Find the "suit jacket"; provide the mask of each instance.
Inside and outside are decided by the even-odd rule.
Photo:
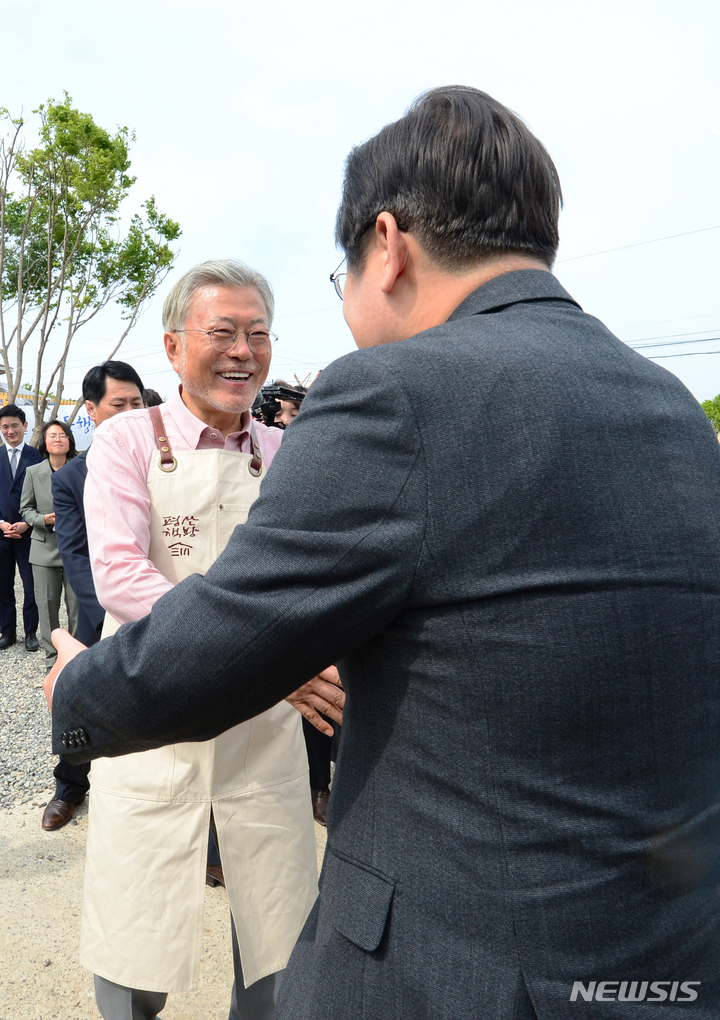
[[[343,738],[330,804],[321,893],[283,979],[279,1016],[290,1018],[559,1020],[579,1017],[586,1003],[570,1000],[574,982],[702,981],[692,1017],[715,1018],[720,1008],[720,740],[720,452],[711,425],[678,379],[634,352],[581,310],[550,273],[527,270],[500,276],[467,297],[445,324],[404,341],[358,351],[328,366],[305,399],[244,526],[205,577],[192,577],[157,602],[151,614],[67,665],[55,688],[54,748],[81,760],[210,736],[262,710],[330,662],[337,662],[347,691]],[[592,1017],[615,1016],[618,1006],[606,997],[585,1008]],[[664,1006],[645,1001],[642,1017],[663,1018]]]
[[[32,537],[30,551],[30,563],[40,566],[63,568],[53,527],[48,527],[45,522],[45,515],[54,512],[51,488],[51,481],[53,473],[49,460],[45,459],[40,463],[32,465],[26,470],[21,497],[20,508],[21,517],[32,527]]]
[[[20,513],[20,503],[26,469],[30,466],[39,463],[43,458],[36,448],[25,444],[19,458],[17,470],[14,479],[11,472],[6,445],[0,451],[0,519],[12,523],[16,523],[22,520]]]
[[[84,504],[84,490],[87,473],[86,451],[83,451],[52,476],[52,495],[56,515],[55,532],[60,553],[68,579],[79,600],[78,639],[88,646],[96,643],[106,615],[96,596],[89,555]]]

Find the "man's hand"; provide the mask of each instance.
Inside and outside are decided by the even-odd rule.
[[[20,540],[21,534],[17,532],[17,524],[13,524],[3,521],[0,525],[0,529],[5,537],[9,539]]]
[[[329,736],[333,736],[333,728],[317,713],[321,712],[337,723],[342,725],[342,712],[345,700],[345,696],[337,669],[331,665],[290,695],[285,700],[292,705],[321,732]]]
[[[55,525],[55,513],[51,513],[44,516],[44,521],[45,525],[49,528]]]
[[[49,710],[52,712],[52,701],[54,684],[61,669],[82,651],[86,649],[85,645],[75,639],[65,629],[57,629],[52,631],[52,641],[59,654],[55,664],[44,680],[43,685]]]

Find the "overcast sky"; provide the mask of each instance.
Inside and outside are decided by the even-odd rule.
[[[146,383],[167,396],[175,380],[162,351],[161,306],[168,289],[183,271],[205,258],[235,256],[263,272],[273,284],[277,301],[274,377],[312,374],[354,346],[328,276],[340,260],[332,238],[344,159],[351,147],[399,116],[421,91],[441,84],[467,84],[488,92],[520,114],[548,148],[558,168],[565,199],[556,275],[577,300],[629,344],[694,342],[641,350],[679,376],[700,401],[720,393],[720,263],[719,4],[714,0],[604,0],[516,0],[512,3],[363,0],[363,4],[278,2],[259,5],[235,0],[127,0],[121,5],[40,0],[32,5],[2,1],[1,107],[27,114],[41,102],[69,92],[77,106],[110,131],[123,124],[136,132],[131,169],[136,178],[128,213],[153,194],[160,209],[179,221],[183,231],[177,265],[117,356],[134,363]],[[84,370],[106,357],[119,326],[115,316],[105,316],[79,334],[70,358],[65,395],[78,396]]]

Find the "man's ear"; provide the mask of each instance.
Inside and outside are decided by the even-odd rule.
[[[85,403],[85,407],[89,418],[95,423],[96,421],[96,409],[95,405],[92,401],[88,400]]]
[[[174,369],[177,371],[177,364],[182,354],[182,342],[176,333],[169,332],[164,333],[164,343],[166,352],[169,360]]]
[[[409,252],[405,235],[398,227],[397,222],[392,214],[385,211],[378,215],[375,226],[376,241],[380,247],[382,258],[380,285],[382,292],[388,294],[392,292],[407,266]]]

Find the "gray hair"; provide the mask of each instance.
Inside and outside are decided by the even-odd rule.
[[[271,325],[274,313],[274,296],[270,284],[262,275],[238,260],[232,259],[220,259],[206,261],[192,268],[177,281],[166,298],[163,308],[163,326],[166,333],[184,327],[192,297],[197,290],[205,286],[246,287],[255,287],[259,292],[265,305],[268,317],[268,325]]]

